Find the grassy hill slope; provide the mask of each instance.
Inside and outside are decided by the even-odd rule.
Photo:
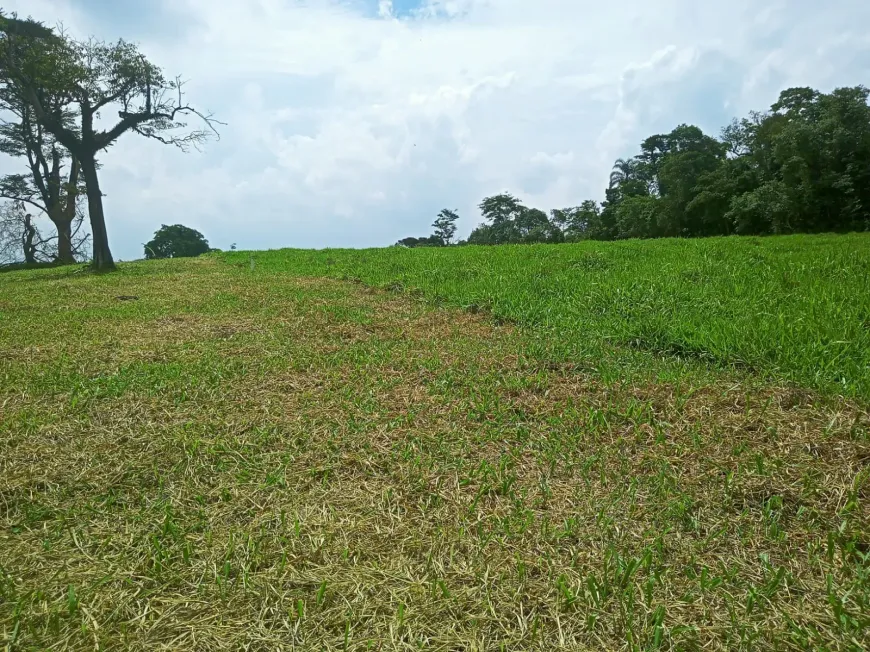
[[[867,280],[852,277],[867,258],[858,238],[818,238],[799,250],[797,240],[726,241],[452,251],[278,252],[249,254],[124,264],[116,274],[97,276],[65,268],[0,274],[0,645],[13,649],[302,649],[333,650],[866,649],[870,644],[870,418],[863,404],[719,366],[738,358],[797,379],[832,341],[812,349],[815,339],[853,334],[867,295],[847,300],[845,288],[860,289]],[[865,376],[835,379],[867,353],[853,342],[817,384],[861,393]],[[339,280],[305,276],[326,273],[419,286],[444,305]],[[760,326],[746,346],[729,326],[728,314]],[[663,341],[630,343],[647,317]],[[525,326],[455,307],[475,303]],[[781,342],[777,357],[753,358],[765,342]],[[754,276],[724,254],[761,261]],[[793,337],[810,341],[805,368]],[[765,322],[761,310],[796,317]],[[696,344],[674,353],[678,335]]]
[[[497,316],[536,328],[550,347],[559,346],[574,359],[596,360],[615,349],[630,347],[721,366],[735,366],[833,393],[870,399],[870,233],[844,236],[804,236],[643,241],[530,246],[306,251],[288,250],[255,253],[256,264],[270,271],[357,278],[371,285],[416,287],[427,296],[457,306],[478,306],[490,309]],[[226,261],[247,264],[250,253],[225,253]]]

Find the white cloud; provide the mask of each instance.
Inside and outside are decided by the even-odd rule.
[[[391,18],[393,15],[393,5],[392,0],[378,0],[378,13],[379,17],[384,18]]]
[[[531,157],[530,162],[533,166],[540,166],[545,168],[562,169],[571,166],[574,161],[574,154],[572,150],[568,152],[559,152],[551,154],[544,152],[537,152]]]
[[[409,14],[407,1],[371,0],[165,0],[163,9],[177,27],[170,35],[115,16],[111,24],[72,0],[18,0],[18,10],[49,22],[61,18],[76,34],[136,40],[153,60],[191,80],[189,99],[215,112],[229,124],[203,154],[183,155],[129,135],[103,157],[111,236],[123,258],[139,254],[139,243],[162,222],[183,222],[203,229],[216,245],[260,246],[385,245],[405,235],[423,235],[440,207],[459,208],[466,232],[478,221],[475,206],[485,194],[508,190],[545,209],[601,197],[613,159],[632,154],[644,136],[689,121],[714,132],[732,116],[767,107],[788,84],[824,88],[861,83],[870,57],[870,42],[861,27],[870,19],[870,7],[860,0],[844,0],[824,6],[804,0],[770,2],[760,9],[756,0],[698,3],[691,0],[624,0],[619,4],[571,0],[425,0]]]

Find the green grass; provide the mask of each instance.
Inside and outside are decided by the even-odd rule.
[[[789,314],[810,305],[802,326],[779,321],[783,333],[853,332],[862,298],[841,299],[867,279],[832,280],[818,269],[860,268],[859,238],[817,238],[801,253],[797,239],[601,245],[487,250],[254,253],[208,258],[123,264],[116,274],[94,275],[66,268],[0,274],[0,649],[623,650],[867,649],[870,642],[870,425],[860,381],[803,379],[827,392],[802,390],[794,356],[734,369],[728,357],[633,341],[626,335],[651,305],[670,306],[655,322],[668,333],[692,333],[665,317],[692,316],[696,340],[727,332],[724,307],[739,305],[725,288],[754,282],[741,266],[712,254],[729,248],[744,261],[756,247],[770,263],[755,285],[780,288],[768,303]],[[378,291],[359,283],[310,276],[328,274],[423,288],[422,293]],[[823,290],[786,294],[783,270]],[[621,277],[630,296],[649,298],[636,314],[615,290]],[[708,286],[688,281],[684,270],[703,270],[720,280]],[[564,309],[550,296],[576,277]],[[747,314],[765,303],[747,286]],[[624,275],[630,265],[650,272],[631,281]],[[470,274],[490,260],[494,278]],[[838,305],[843,322],[821,328]],[[557,272],[532,277],[549,260]],[[581,311],[616,304],[618,313]],[[758,347],[774,330],[752,334]]]
[[[271,271],[360,279],[370,285],[418,288],[428,297],[457,306],[479,306],[495,315],[535,329],[551,347],[560,344],[572,359],[599,360],[613,351],[622,356],[629,347],[719,366],[742,368],[826,392],[870,400],[870,234],[840,236],[805,236],[644,241],[482,248],[337,250],[256,252],[255,264]],[[247,264],[250,253],[241,252],[224,255],[229,262]]]

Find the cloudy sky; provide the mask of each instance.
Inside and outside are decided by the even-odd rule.
[[[440,208],[459,209],[463,237],[480,220],[476,205],[486,195],[508,190],[542,209],[575,205],[587,198],[601,199],[613,159],[634,154],[645,136],[691,122],[714,134],[733,117],[771,105],[783,87],[812,86],[823,90],[870,82],[870,4],[864,0],[619,0],[147,0],[2,0],[3,7],[51,24],[62,22],[73,35],[132,40],[168,73],[189,79],[189,100],[228,123],[202,153],[184,154],[129,134],[101,158],[109,232],[116,258],[140,258],[143,244],[161,223],[183,223],[203,231],[215,247],[255,248],[387,245],[406,235],[425,235]]]

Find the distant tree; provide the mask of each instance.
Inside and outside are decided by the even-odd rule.
[[[555,221],[550,221],[546,213],[540,210],[524,206],[518,198],[506,193],[486,198],[479,205],[482,215],[487,222],[478,226],[469,236],[467,244],[491,245],[496,244],[545,242],[561,242],[564,238],[558,221],[564,216],[558,211],[553,213]]]
[[[664,213],[661,218],[661,228],[658,235],[671,237],[691,235],[701,235],[703,230],[700,225],[691,222],[692,215],[687,212],[687,207],[704,188],[698,184],[705,176],[717,170],[725,159],[724,149],[718,141],[709,137],[705,148],[693,149],[681,151],[673,151],[663,157],[658,173],[658,185],[661,198],[663,202]]]
[[[438,237],[444,246],[450,245],[453,238],[456,232],[456,223],[460,216],[454,211],[443,209],[439,214],[432,226],[435,228],[434,236]]]
[[[505,243],[502,241],[500,242],[497,236],[495,227],[488,224],[481,224],[474,229],[473,229],[466,241],[466,244],[471,245],[492,245]]]
[[[571,207],[573,208],[557,209],[551,209],[550,214],[550,222],[564,232],[572,216],[573,212],[578,209]]]
[[[79,164],[86,188],[93,241],[93,266],[101,270],[113,269],[114,263],[109,246],[98,174],[97,154],[115,143],[125,133],[132,132],[184,150],[200,144],[215,131],[216,120],[183,102],[183,84],[179,78],[167,79],[161,69],[148,61],[135,45],[122,41],[110,44],[95,40],[77,41],[33,22],[0,16],[0,84],[7,100],[28,105],[40,128],[65,147]],[[118,120],[104,130],[98,127],[98,118],[102,115],[105,119],[111,106],[117,107]],[[203,122],[203,128],[186,132],[184,118],[195,117]]]
[[[521,203],[519,199],[508,193],[502,193],[484,199],[479,206],[483,219],[490,223],[481,225],[470,233],[468,240],[468,244],[496,244],[515,243],[521,241],[521,234],[515,221],[528,209]]]
[[[749,119],[744,118],[743,120],[733,119],[731,123],[722,129],[720,139],[724,146],[728,156],[732,158],[737,158],[745,156],[752,152],[753,127],[757,125],[763,118],[763,114],[756,112],[752,112]]]
[[[600,215],[587,226],[588,238],[688,236],[870,230],[870,91],[861,85],[825,93],[809,88],[786,88],[768,112],[751,112],[748,117],[733,121],[723,129],[718,140],[705,135],[697,126],[680,125],[668,134],[657,134],[644,140],[636,157],[617,161]]]
[[[620,203],[627,198],[648,196],[655,191],[654,175],[648,161],[639,156],[631,159],[616,159],[610,177],[609,187],[605,191],[606,199],[602,204],[600,210],[594,213],[586,211],[587,222],[583,237],[598,240],[610,240],[616,238],[618,234],[616,210]],[[644,143],[650,148],[650,143]]]
[[[519,199],[508,193],[501,193],[484,199],[479,206],[484,219],[488,221],[494,226],[498,226],[504,223],[514,220],[520,213],[527,209],[522,204]]]
[[[17,200],[16,202],[4,202],[0,209],[0,264],[21,263],[33,264],[37,262],[38,249],[41,239],[38,231],[23,203]]]
[[[37,218],[23,201],[7,201],[0,205],[0,264],[24,263],[29,264],[63,262],[58,255],[58,234],[45,235],[39,227]],[[79,214],[73,221],[70,235],[71,249],[74,260],[84,249],[90,235],[81,231],[83,219]]]
[[[519,242],[530,243],[563,242],[563,235],[561,229],[550,221],[546,213],[540,209],[526,208],[515,215],[514,224]]]
[[[694,190],[694,197],[685,207],[687,221],[691,229],[691,235],[705,236],[726,235],[734,233],[765,233],[765,220],[745,222],[747,215],[742,216],[738,219],[743,223],[738,228],[736,214],[732,211],[736,199],[758,188],[758,175],[756,169],[745,156],[729,158],[718,165],[714,170],[700,176]]]
[[[459,218],[458,214],[454,211],[443,209],[438,215],[435,221],[432,225],[434,229],[434,234],[424,237],[407,237],[400,240],[396,243],[399,246],[407,247],[411,248],[416,247],[438,247],[449,246],[451,243],[456,231],[456,222]]]
[[[188,227],[179,224],[170,226],[163,225],[155,234],[153,239],[144,245],[145,249],[145,259],[189,257],[195,257],[210,251],[209,243],[201,233]]]
[[[805,232],[861,230],[870,228],[870,110],[867,87],[859,86],[851,88],[839,88],[826,95],[807,88],[788,89],[782,93],[766,122],[772,123],[770,129],[759,132],[756,141],[772,153],[768,160],[773,169],[769,181],[782,181],[792,210],[788,230]]]
[[[616,208],[617,231],[619,238],[648,238],[659,237],[666,227],[663,223],[666,217],[666,210],[662,199],[650,196],[625,198]]]
[[[436,235],[431,235],[431,236],[416,238],[418,237],[407,237],[400,240],[396,244],[400,246],[411,248],[420,247],[440,247],[444,246],[442,239]]]
[[[616,211],[619,204],[622,200],[624,196],[620,188],[607,188],[605,191],[605,199],[601,204],[600,209],[597,213],[589,215],[589,219],[586,226],[586,230],[584,234],[584,238],[595,240],[611,240],[615,238],[617,234],[617,226]]]
[[[782,181],[769,181],[751,191],[733,197],[726,217],[734,226],[735,232],[739,234],[748,234],[771,233],[778,234],[791,233],[796,230],[793,220],[800,214],[801,206],[790,189]]]
[[[563,209],[555,209],[551,211],[551,222],[561,230],[566,241],[574,241],[590,237],[590,229],[594,229],[600,216],[600,206],[593,200],[585,200],[580,206]]]

